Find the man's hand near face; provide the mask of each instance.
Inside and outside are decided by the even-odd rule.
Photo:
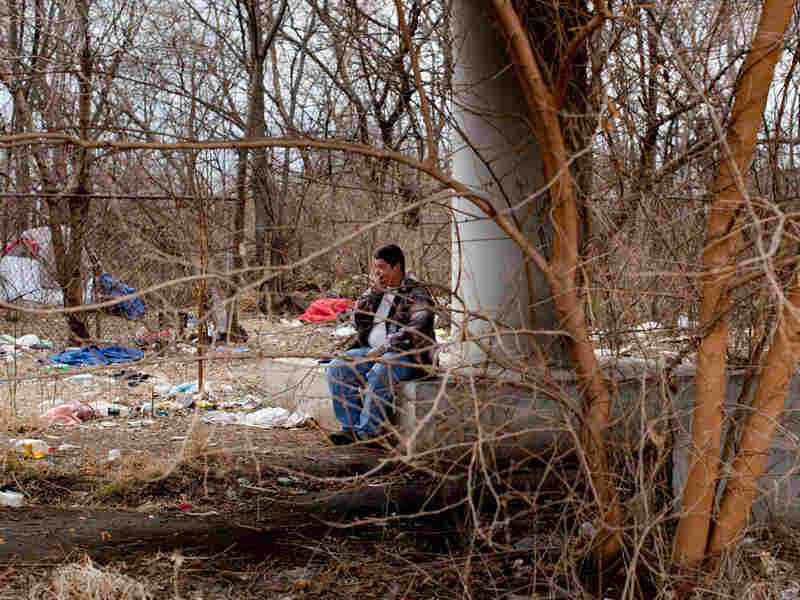
[[[381,353],[379,349],[377,348],[371,348],[366,355],[366,358],[371,359],[375,359],[380,357]]]

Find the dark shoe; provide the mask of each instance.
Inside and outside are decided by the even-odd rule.
[[[333,445],[341,446],[348,445],[356,443],[358,439],[354,432],[350,431],[336,431],[328,434],[328,438]]]

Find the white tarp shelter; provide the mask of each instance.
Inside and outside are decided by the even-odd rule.
[[[22,300],[50,305],[63,305],[63,293],[55,277],[56,270],[55,256],[49,226],[45,226],[25,231],[4,249],[0,261],[0,301],[11,302]],[[91,302],[92,288],[88,256],[84,249],[81,263],[81,275],[83,280],[87,282],[84,302]],[[62,226],[66,238],[69,234],[69,228]]]

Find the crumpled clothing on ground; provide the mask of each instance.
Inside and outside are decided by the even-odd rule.
[[[299,321],[321,322],[333,320],[342,312],[354,306],[354,301],[347,298],[323,298],[314,300],[302,316],[298,317]]]

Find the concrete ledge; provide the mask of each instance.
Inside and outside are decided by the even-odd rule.
[[[338,429],[339,425],[334,416],[327,384],[326,369],[328,365],[318,363],[317,359],[291,358],[271,359],[263,362],[263,388],[269,405],[312,416],[322,427],[333,430]]]
[[[554,373],[551,381],[524,382],[492,379],[460,375],[413,381],[402,384],[396,402],[394,421],[403,439],[404,449],[413,452],[462,452],[477,440],[491,441],[492,455],[523,453],[526,457],[538,453],[544,458],[573,444],[580,420],[578,393],[574,373],[563,371]],[[691,418],[695,397],[694,369],[683,368],[675,373],[668,386],[664,379],[663,369],[657,362],[629,359],[603,365],[613,396],[609,440],[623,448],[637,446],[645,435],[655,444],[673,443],[673,483],[675,496],[679,498],[686,480],[691,449]],[[754,521],[760,523],[779,520],[792,525],[800,524],[800,379],[797,375],[792,380],[784,412],[780,420],[767,461],[765,474],[760,481],[761,494],[753,509]],[[338,429],[327,386],[326,365],[311,359],[275,359],[264,362],[264,388],[272,404],[313,416],[324,429]],[[724,408],[727,428],[737,408],[745,376],[741,370],[728,373],[728,384]]]
[[[493,453],[532,456],[538,453],[544,458],[572,444],[579,429],[579,397],[574,373],[556,372],[550,382],[524,383],[465,377],[438,378],[405,383],[396,408],[396,423],[410,452],[431,451],[448,452],[480,440],[497,440],[492,443]],[[656,445],[673,443],[673,493],[679,499],[686,481],[691,450],[691,424],[696,392],[694,368],[678,369],[667,385],[663,370],[657,362],[632,359],[605,365],[604,370],[611,387],[613,401],[608,439],[620,448],[636,448],[645,435]],[[761,493],[752,510],[752,522],[763,523],[778,520],[791,525],[800,525],[800,376],[792,380],[784,411],[774,437],[764,474],[759,483]],[[744,371],[729,371],[725,405],[724,428],[729,427],[738,408],[745,376]]]

